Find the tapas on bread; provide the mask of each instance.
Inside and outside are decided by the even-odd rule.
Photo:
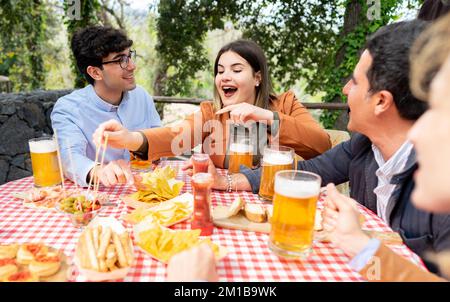
[[[64,200],[68,198],[83,195],[84,193],[79,190],[75,189],[67,189],[63,190],[60,186],[58,186],[47,188],[32,188],[29,190],[22,193],[14,193],[12,197],[23,200],[23,205],[27,207],[47,209],[50,210],[56,210],[57,206]],[[102,204],[108,201],[107,195],[103,193],[95,194],[97,200]]]
[[[0,281],[18,281],[22,282],[29,281],[67,281],[67,270],[68,266],[66,262],[64,254],[60,251],[40,243],[32,243],[28,244],[13,244],[0,246]]]

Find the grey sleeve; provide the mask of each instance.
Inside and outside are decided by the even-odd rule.
[[[338,145],[319,156],[306,161],[299,161],[297,165],[297,170],[312,172],[321,176],[322,180],[322,186],[324,186],[331,182],[337,185],[349,181],[349,169],[350,163],[353,157],[351,150],[352,139],[349,140]],[[256,194],[259,190],[261,174],[261,168],[255,169],[250,169],[244,166],[241,166],[240,171],[248,180],[252,188],[252,192]]]

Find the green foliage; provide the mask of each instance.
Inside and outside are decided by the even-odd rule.
[[[227,14],[235,14],[237,10],[235,1],[225,0],[226,1],[202,0],[193,1],[173,0],[161,0],[158,7],[159,17],[157,21],[158,41],[156,48],[160,57],[159,70],[157,80],[157,93],[163,95],[188,95],[191,91],[193,87],[192,82],[187,80],[194,76],[198,70],[206,70],[209,66],[206,50],[202,47],[207,32],[216,28],[223,28],[223,22],[222,17]]]
[[[99,23],[97,13],[100,9],[100,3],[96,0],[80,0],[80,7],[79,16],[73,13],[74,9],[73,4],[68,2],[69,1],[64,1],[64,10],[66,14],[64,22],[67,26],[69,45],[73,35],[78,29],[83,28],[90,25],[94,25]],[[72,54],[71,55],[71,64],[73,72],[76,76],[74,86],[77,88],[81,88],[85,86],[87,82],[83,75],[79,72]]]
[[[408,6],[415,6],[420,0],[381,0],[380,18],[372,21],[367,17],[368,3],[372,6],[377,1],[355,0],[341,0],[335,1],[323,0],[309,1],[287,0],[232,1],[222,0],[194,0],[190,1],[172,0],[161,0],[158,7],[160,17],[157,22],[158,40],[157,50],[160,56],[159,74],[156,79],[159,92],[164,95],[191,95],[193,91],[193,80],[198,71],[211,69],[203,46],[206,32],[215,29],[222,29],[225,20],[230,20],[239,27],[244,37],[254,40],[261,45],[270,61],[270,70],[277,89],[286,91],[300,79],[307,80],[306,92],[312,94],[325,93],[324,102],[345,102],[341,91],[346,78],[351,74],[358,60],[359,53],[369,35],[396,18],[396,9],[407,1]],[[339,112],[324,112],[321,119],[325,127],[333,127]],[[356,4],[362,8],[358,16],[348,13]],[[357,25],[344,27],[346,22]]]
[[[42,50],[42,46],[47,38],[45,35],[46,14],[43,1],[39,0],[0,0],[0,32],[2,32],[0,39],[0,47],[1,51],[0,60],[0,73],[8,75],[13,83],[14,90],[29,90],[43,87],[45,80],[45,74],[43,65]]]

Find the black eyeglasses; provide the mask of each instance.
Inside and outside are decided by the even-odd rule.
[[[133,62],[136,62],[136,51],[132,50],[128,55],[122,55],[119,59],[103,62],[102,61],[102,65],[106,64],[115,63],[119,63],[121,68],[125,70],[128,66],[130,58],[131,60],[132,58]]]

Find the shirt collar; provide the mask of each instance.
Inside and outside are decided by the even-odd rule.
[[[88,88],[91,99],[98,108],[104,111],[111,112],[115,112],[128,101],[129,97],[129,93],[127,91],[123,93],[122,99],[119,105],[113,105],[105,101],[97,95],[93,86],[89,84]]]
[[[377,175],[380,173],[387,176],[391,176],[400,172],[404,168],[410,154],[413,149],[413,145],[410,141],[406,141],[395,153],[388,161],[385,162],[380,150],[372,143],[372,148],[374,155],[376,161],[379,167],[377,171]]]

